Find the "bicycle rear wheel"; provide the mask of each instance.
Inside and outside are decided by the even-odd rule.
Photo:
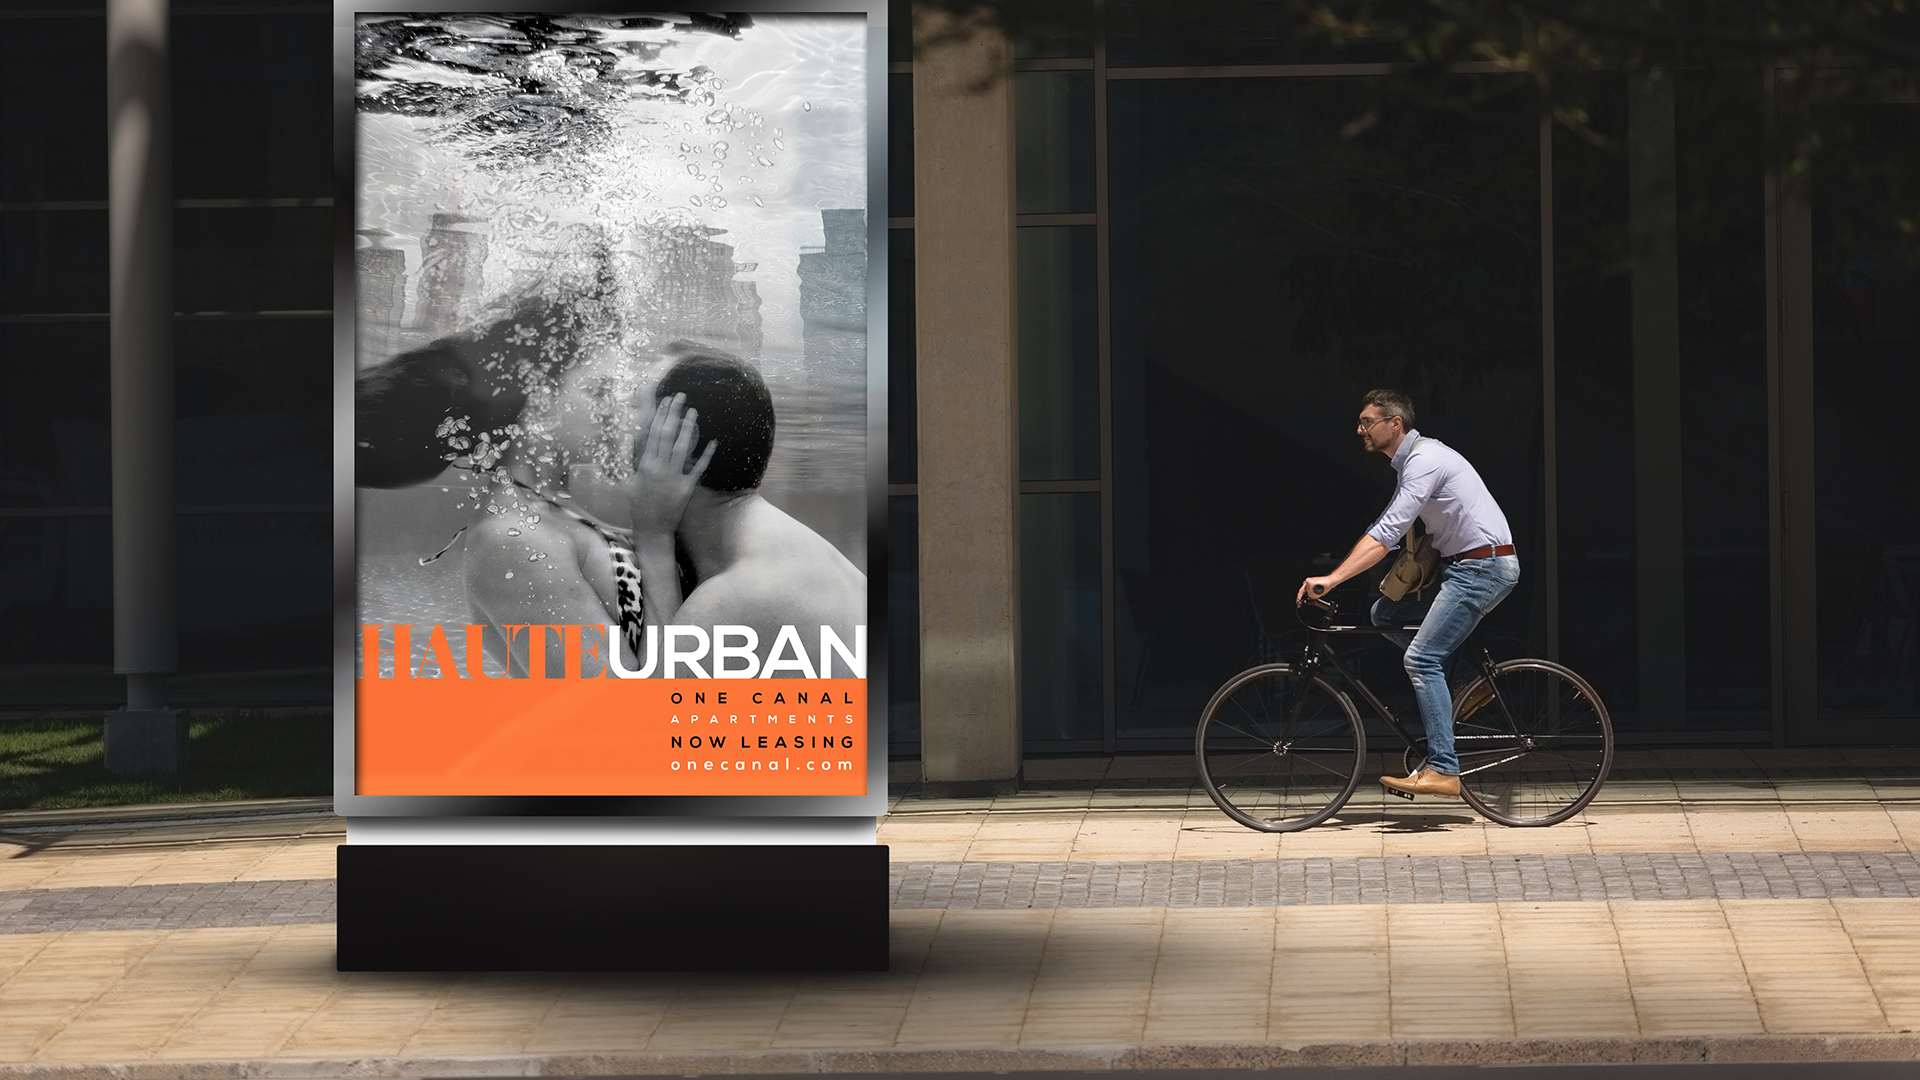
[[[1548,660],[1521,659],[1502,662],[1493,669],[1491,692],[1484,674],[1457,697],[1462,715],[1455,715],[1456,750],[1461,763],[1462,796],[1476,811],[1499,824],[1520,827],[1552,825],[1572,817],[1593,800],[1608,774],[1613,754],[1613,734],[1607,710],[1594,689],[1573,671]]]
[[[1300,830],[1319,824],[1338,812],[1355,790],[1365,759],[1365,740],[1358,714],[1347,695],[1316,675],[1299,673],[1291,664],[1275,664],[1252,668],[1233,677],[1217,692],[1204,711],[1196,735],[1196,757],[1202,784],[1223,812],[1248,828],[1276,832]]]

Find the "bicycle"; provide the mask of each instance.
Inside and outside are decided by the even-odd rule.
[[[1322,673],[1330,667],[1404,743],[1403,761],[1409,774],[1425,759],[1423,731],[1416,737],[1330,647],[1326,638],[1336,634],[1415,632],[1419,626],[1334,625],[1338,607],[1327,599],[1309,599],[1298,610],[1310,637],[1298,660],[1258,665],[1229,678],[1207,704],[1196,733],[1195,751],[1202,783],[1219,809],[1245,827],[1283,833],[1309,828],[1335,816],[1354,793],[1366,764],[1366,731],[1352,698]],[[1614,742],[1610,718],[1600,697],[1579,673],[1537,657],[1496,661],[1483,649],[1479,674],[1456,695],[1454,722],[1464,801],[1484,817],[1510,827],[1548,826],[1571,818],[1595,799],[1611,766]],[[1415,796],[1387,789],[1408,800]]]

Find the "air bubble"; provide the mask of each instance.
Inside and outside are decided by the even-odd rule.
[[[694,206],[699,207],[704,205],[700,196],[696,195],[691,195],[689,198],[689,202]]]
[[[513,571],[507,571],[504,576],[506,579],[510,579],[514,578],[515,574]]]
[[[752,196],[752,200],[756,206],[764,207],[764,204],[759,196]]]
[[[774,141],[774,146],[776,150],[784,151],[786,149],[783,140],[777,137]]]
[[[810,101],[808,102],[803,102],[803,111],[811,111],[812,107]]]
[[[541,519],[539,514],[532,514],[527,516],[527,522],[531,525],[537,525]]]
[[[755,159],[757,163],[763,167],[772,167],[774,163],[764,156],[760,156]]]
[[[506,533],[507,536],[514,537],[520,536],[521,534],[520,530],[516,529],[509,529]]]

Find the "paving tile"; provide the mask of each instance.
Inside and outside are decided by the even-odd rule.
[[[60,857],[58,871],[37,883],[37,887],[81,887],[93,885],[127,885],[168,860],[173,853],[147,850],[125,851],[109,851],[90,852],[85,858]]]
[[[1745,808],[1733,810],[1692,810],[1687,815],[1688,826],[1698,851],[1800,851],[1799,839],[1784,808]]]
[[[1382,829],[1382,854],[1389,857],[1411,855],[1484,855],[1487,850],[1486,834],[1490,826],[1463,803],[1456,801],[1424,800],[1393,811]]]
[[[1616,808],[1595,804],[1581,815],[1589,824],[1586,834],[1588,845],[1594,852],[1620,852],[1697,851],[1697,842],[1689,826],[1687,814],[1677,808],[1650,808],[1646,807]],[[1551,832],[1556,826],[1545,830],[1526,830]]]
[[[633,973],[580,973],[566,976],[554,1000],[526,1038],[525,1053],[637,1053],[646,1047],[682,986],[691,976],[679,974]]]
[[[63,867],[60,863],[53,860],[33,857],[25,847],[0,842],[0,891],[34,888]]]
[[[523,1053],[534,1031],[561,996],[564,977],[553,973],[497,973],[468,976],[449,986],[446,996],[411,1035],[402,1052],[408,1056],[491,1055],[507,1056]]]
[[[1168,909],[1162,925],[1158,961],[1154,969],[1144,1038],[1147,1044],[1258,1043],[1267,1037],[1275,927],[1273,912],[1264,908],[1238,909]]]
[[[1089,815],[1073,840],[1070,856],[1077,860],[1111,859],[1160,860],[1171,858],[1177,849],[1180,837],[1180,822],[1183,816],[1156,815],[1149,817],[1137,815]]]
[[[1279,834],[1279,854],[1286,858],[1357,857],[1379,857],[1385,854],[1384,816],[1381,812],[1355,808],[1351,801],[1347,809],[1330,821],[1306,830]]]
[[[1892,818],[1882,808],[1791,807],[1787,812],[1788,820],[1803,851],[1904,851],[1906,846]]]
[[[1636,1017],[1642,1037],[1760,1034],[1765,1030],[1737,946],[1717,900],[1679,900],[1654,903],[1621,901],[1608,903],[1633,995]]]
[[[249,868],[236,875],[235,880],[243,881],[264,880],[298,880],[312,878],[331,878],[336,874],[339,839],[331,837],[293,841],[277,847],[267,852]]]
[[[75,1013],[57,1032],[44,1041],[34,1056],[35,1060],[55,1062],[140,1060],[150,1056],[155,1048],[163,1044],[204,1005],[208,994],[136,995],[123,993],[104,997]]]
[[[1143,1039],[1165,915],[1163,908],[1061,910],[1056,915],[1027,1004],[1020,1040],[1025,1045],[1056,1045],[1082,1043],[1134,1043]]]
[[[1720,902],[1735,940],[1762,1019],[1770,1033],[1813,1033],[1880,1032],[1890,1028],[1836,908],[1827,900],[1758,901],[1754,900],[1725,900]]]
[[[203,1007],[154,1048],[153,1055],[157,1059],[184,1060],[260,1059],[275,1056],[294,1032],[310,1018],[314,1006],[305,1004],[277,1008],[254,1000],[244,1009],[218,1009],[211,1003]]]
[[[0,992],[0,1015],[6,1019],[0,1025],[0,1064],[30,1061],[45,1043],[59,1034],[71,1020],[78,1008],[70,1003],[12,1000]]]
[[[266,844],[238,843],[192,848],[174,852],[145,872],[127,882],[131,885],[155,885],[181,883],[231,882],[250,870],[272,851]]]
[[[1388,905],[1391,1022],[1394,1039],[1506,1039],[1514,1037],[1514,1022],[1498,907],[1490,904]]]
[[[1906,1032],[1920,1031],[1920,907],[1907,899],[1853,899],[1831,901],[1891,1029]]]
[[[1277,909],[1268,1016],[1268,1040],[1286,1043],[1331,1040],[1382,1041],[1392,1038],[1392,1026],[1387,908],[1383,906],[1290,907]]]
[[[698,974],[688,977],[648,1041],[649,1051],[760,1050],[769,1049],[783,1015],[794,999],[799,977],[794,975]]]
[[[1018,1043],[1027,1005],[1056,912],[1050,911],[1000,912],[944,911],[920,972],[920,980],[902,1023],[895,1045],[904,1047],[1011,1046]]]
[[[1216,810],[1211,812],[1189,812],[1182,816],[1173,854],[1173,859],[1250,859],[1279,857],[1282,834],[1263,832],[1247,828],[1227,818]]]
[[[334,992],[287,1039],[282,1048],[283,1055],[298,1057],[396,1056],[444,998],[452,978],[363,972],[342,974],[334,984]]]
[[[1597,827],[1593,821],[1581,815],[1547,828],[1488,827],[1482,831],[1485,848],[1488,855],[1548,854],[1588,854],[1594,850],[1593,835]]]
[[[165,935],[158,932],[94,932],[82,934],[60,934],[47,941],[0,989],[0,1002],[56,1004],[79,1009],[113,988]]]
[[[896,1039],[917,980],[914,973],[885,973],[814,974],[803,978],[770,1040],[774,1049],[876,1049],[891,1046]]]
[[[1512,1000],[1516,1036],[1521,1038],[1628,1037],[1639,1034],[1632,991],[1610,909],[1605,902],[1570,902],[1550,904],[1502,903],[1499,908]]]

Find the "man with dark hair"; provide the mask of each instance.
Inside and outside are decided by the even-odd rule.
[[[715,491],[734,492],[758,488],[771,455],[776,424],[771,395],[761,375],[743,359],[711,348],[680,340],[666,349],[672,364],[656,390],[657,400],[669,400],[684,393],[689,409],[698,413],[701,433],[719,444],[700,484]]]
[[[1357,424],[1365,451],[1387,454],[1400,479],[1387,508],[1332,574],[1304,579],[1296,603],[1318,596],[1378,563],[1405,536],[1418,517],[1443,562],[1437,587],[1424,599],[1389,600],[1384,596],[1372,606],[1376,625],[1420,623],[1415,636],[1390,635],[1405,651],[1405,666],[1413,686],[1427,737],[1428,759],[1407,778],[1381,777],[1382,785],[1410,794],[1458,796],[1460,764],[1454,747],[1452,695],[1446,680],[1447,661],[1483,617],[1510,593],[1519,579],[1519,566],[1507,520],[1476,471],[1458,452],[1413,430],[1414,409],[1409,397],[1395,390],[1370,390]]]
[[[757,668],[765,665],[787,627],[803,641],[819,639],[822,627],[831,628],[838,640],[853,646],[866,619],[866,577],[828,541],[762,497],[758,490],[772,451],[776,423],[770,394],[759,372],[747,361],[710,347],[678,342],[667,351],[675,360],[655,390],[653,406],[636,442],[635,474],[631,492],[634,549],[645,597],[646,623],[747,629]],[[696,585],[683,599],[676,558],[676,536],[691,561]]]

